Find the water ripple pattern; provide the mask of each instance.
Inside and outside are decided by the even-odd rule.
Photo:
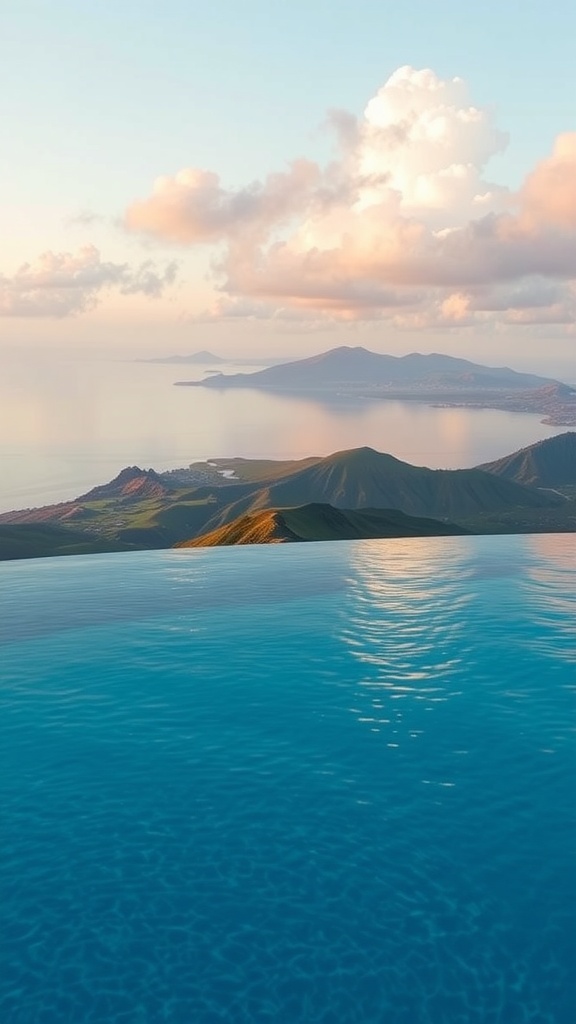
[[[1,842],[0,1021],[4,1024],[528,1024],[573,1024],[576,1019],[576,824],[575,639],[576,541],[572,536],[371,541],[49,559],[0,565]]]

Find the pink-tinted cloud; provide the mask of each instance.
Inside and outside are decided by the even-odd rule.
[[[225,190],[221,184],[219,176],[213,172],[192,168],[181,171],[173,178],[163,177],[156,181],[152,194],[148,199],[133,203],[126,212],[125,221],[128,230],[143,232],[149,235],[179,243],[212,243],[245,235],[261,237],[296,214],[301,215],[312,199],[317,200],[321,174],[317,165],[307,160],[298,160],[291,165],[288,171],[269,175],[263,183],[257,182],[238,190]]]
[[[158,298],[176,278],[177,264],[173,261],[159,271],[150,259],[134,269],[128,265],[102,261],[98,250],[92,245],[81,248],[77,254],[44,252],[34,264],[23,264],[12,277],[0,276],[0,315],[20,317],[64,317],[85,312],[96,306],[103,292],[113,288],[125,295],[140,294]]]
[[[507,143],[507,136],[495,127],[491,112],[473,105],[462,79],[441,80],[432,71],[401,67],[368,103],[361,119],[340,111],[328,115],[338,139],[340,158],[324,168],[307,160],[297,160],[286,170],[240,190],[227,190],[216,174],[192,169],[158,181],[150,198],[130,205],[124,218],[127,229],[179,244],[221,243],[214,270],[225,308],[268,310],[270,317],[291,309],[300,316],[334,319],[390,319],[397,324],[465,326],[503,318],[515,323],[531,322],[530,317],[569,318],[573,303],[567,292],[560,297],[554,292],[576,278],[576,134],[560,136],[551,156],[530,172],[517,194],[485,179],[485,166]]]
[[[564,232],[576,232],[576,132],[562,134],[557,138],[552,155],[538,164],[534,171],[528,175],[521,192],[522,211],[525,219],[530,223],[552,225]]]

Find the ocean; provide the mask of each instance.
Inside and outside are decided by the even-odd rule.
[[[210,366],[178,366],[116,360],[4,356],[0,381],[0,511],[41,505],[72,498],[113,477],[128,464],[164,470],[215,457],[231,457],[293,459],[367,445],[411,463],[436,468],[464,468],[499,457],[566,429],[542,425],[539,416],[488,410],[446,409],[395,401],[337,401],[252,390],[219,390],[173,387],[175,380],[201,379]],[[256,368],[230,365],[218,366],[227,373]]]

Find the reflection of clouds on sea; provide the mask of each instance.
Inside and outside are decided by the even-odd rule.
[[[576,661],[576,593],[574,589],[574,572],[576,565],[576,536],[568,534],[549,534],[545,535],[532,535],[526,540],[533,558],[527,561],[526,575],[528,596],[530,600],[538,639],[532,638],[532,643],[537,645],[539,649],[551,656]]]
[[[568,573],[573,573],[576,563],[576,537],[572,534],[561,534],[535,534],[529,535],[528,540],[530,548],[537,556],[540,564],[549,564],[550,560],[555,561],[565,572],[567,584],[569,584]]]
[[[460,451],[473,451],[472,425],[468,416],[462,414],[463,410],[455,408],[442,409],[438,419],[438,439],[443,450],[447,452]],[[451,462],[447,457],[445,468],[451,468]]]
[[[353,658],[362,664],[362,674],[351,710],[373,731],[390,730],[390,746],[415,737],[422,731],[414,723],[423,724],[421,712],[432,712],[460,693],[461,680],[455,681],[469,652],[465,632],[465,607],[471,599],[466,543],[457,539],[419,539],[365,542],[352,547],[350,597],[340,633]]]

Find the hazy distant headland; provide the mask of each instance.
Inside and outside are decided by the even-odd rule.
[[[136,362],[167,364],[199,364],[203,365],[210,364],[220,364],[226,362],[223,358],[206,350],[202,350],[191,354],[183,355],[179,354],[167,356],[162,356],[136,360]]]
[[[286,361],[280,358],[272,358],[260,359],[248,357],[240,357],[226,358],[212,353],[206,350],[202,350],[197,352],[183,355],[179,354],[134,360],[141,363],[183,365],[194,364],[206,366],[211,365],[230,364],[261,367],[264,363],[268,366]]]
[[[576,532],[576,432],[567,432],[537,443],[494,462],[470,469],[446,470],[415,466],[368,447],[294,460],[215,459],[164,472],[129,465],[111,480],[66,503],[0,514],[0,558],[224,544],[267,543],[337,539],[447,535],[467,533]]]
[[[175,382],[179,386],[196,386],[216,388],[255,388],[274,391],[325,394],[342,398],[387,399],[415,401],[428,404],[455,407],[500,409],[506,411],[541,414],[548,425],[576,426],[576,390],[557,380],[503,367],[488,367],[455,357],[435,353],[427,355],[416,353],[400,357],[374,353],[362,347],[343,346],[315,356],[273,366],[251,373],[216,373],[202,380]]]

